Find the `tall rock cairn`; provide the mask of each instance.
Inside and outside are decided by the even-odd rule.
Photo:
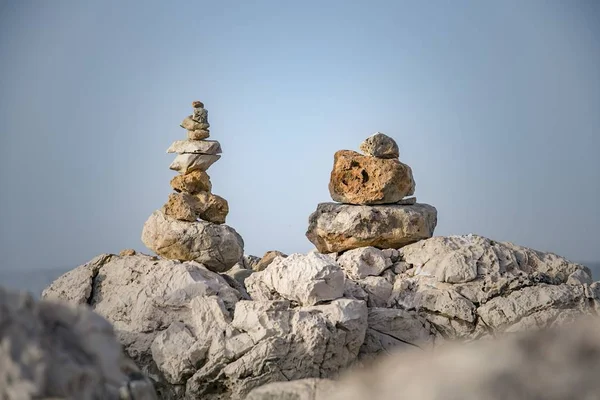
[[[340,252],[358,247],[371,246],[382,248],[397,248],[432,236],[437,222],[437,210],[428,204],[418,204],[415,197],[411,197],[415,191],[415,184],[411,167],[399,161],[399,149],[397,144],[390,136],[377,132],[363,141],[359,148],[364,154],[348,150],[340,150],[334,154],[334,164],[330,179],[329,189],[332,199],[339,203],[321,203],[309,218],[309,227],[306,235],[321,253]]]
[[[210,135],[208,117],[208,112],[201,101],[193,101],[193,114],[185,118],[180,126],[187,130],[187,140],[175,141],[166,152],[178,154],[170,166],[171,169],[180,173],[169,182],[175,193],[170,194],[167,202],[161,209],[154,212],[143,227],[142,240],[146,246],[162,257],[184,261],[198,261],[213,271],[220,272],[228,270],[243,257],[243,240],[235,230],[225,224],[229,208],[227,201],[221,197],[212,193],[212,184],[206,171],[213,164],[220,159],[221,147],[217,140],[206,140]]]

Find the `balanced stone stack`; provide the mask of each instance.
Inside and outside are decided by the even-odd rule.
[[[329,188],[332,199],[339,203],[321,203],[309,218],[309,227],[306,235],[321,253],[339,252],[360,247],[371,246],[382,248],[397,248],[424,239],[432,237],[437,221],[437,211],[433,206],[416,203],[416,197],[411,197],[415,191],[415,184],[411,167],[399,161],[399,149],[397,143],[387,135],[378,132],[368,138],[359,146],[364,155],[351,150],[341,150],[335,153]]]
[[[161,210],[154,212],[145,224],[142,236],[143,243],[162,257],[184,261],[196,260],[217,272],[222,272],[231,268],[243,255],[243,240],[234,229],[224,224],[229,210],[227,201],[221,197],[211,193],[212,185],[206,170],[220,158],[221,148],[219,141],[206,139],[210,136],[207,110],[202,102],[196,100],[193,104],[193,114],[185,118],[180,125],[187,131],[187,140],[175,141],[166,152],[178,154],[169,168],[180,173],[169,182],[176,193],[170,194],[168,201]]]

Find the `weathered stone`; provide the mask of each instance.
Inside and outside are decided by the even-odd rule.
[[[194,130],[192,131],[188,130],[187,132],[187,136],[189,140],[202,140],[206,139],[211,136],[210,135],[210,131],[207,129],[204,129],[200,130]]]
[[[179,140],[181,141],[176,141],[168,148],[167,153],[192,154],[208,154],[213,155],[222,153],[221,147],[219,142],[214,140]]]
[[[200,219],[217,224],[224,224],[229,211],[228,202],[223,198],[208,192],[201,192],[194,195],[196,201],[195,206]]]
[[[180,126],[185,129],[189,131],[192,131],[205,130],[211,126],[208,122],[198,122],[193,119],[193,115],[190,115],[183,120]]]
[[[286,258],[278,257],[263,271],[254,273],[246,281],[247,290],[254,300],[272,300],[282,298],[296,302],[301,305],[313,305],[323,301],[333,300],[343,296],[345,276],[342,270],[332,259],[317,253],[312,253],[307,255],[293,254]]]
[[[220,155],[198,154],[179,154],[171,164],[169,168],[178,172],[182,174],[186,174],[196,170],[205,171],[215,162],[221,157]]]
[[[386,307],[393,290],[393,284],[389,282],[386,278],[379,276],[368,276],[356,282],[365,292],[367,296],[366,300],[369,307]]]
[[[204,108],[204,103],[200,101],[193,101],[192,103],[192,107],[195,108]]]
[[[384,270],[392,265],[391,260],[387,259],[383,251],[374,247],[361,247],[361,248],[350,250],[344,253],[337,259],[337,263],[343,268],[347,275],[352,279],[362,279],[368,276],[374,275],[375,276],[380,275]]]
[[[251,269],[247,269],[242,266],[243,264],[242,262],[238,262],[230,269],[224,273],[239,283],[245,289],[245,281],[254,271]]]
[[[412,205],[416,204],[417,200],[416,197],[407,197],[409,198],[405,198],[399,201],[397,204],[402,205]]]
[[[186,174],[180,174],[176,176],[171,180],[170,184],[173,189],[178,192],[183,192],[191,194],[196,194],[200,192],[210,192],[212,188],[210,178],[205,171],[195,170]]]
[[[226,225],[216,225],[212,223],[202,221],[192,222],[180,221],[167,216],[161,211],[155,211],[146,222],[142,234],[142,240],[147,247],[159,255],[166,258],[183,261],[194,260],[217,272],[223,272],[227,270],[240,260],[243,255],[243,247],[244,243],[240,235],[232,228]]]
[[[329,190],[333,200],[342,203],[363,205],[386,204],[392,204],[402,200],[405,196],[414,194],[415,184],[410,167],[394,159],[384,159],[360,155],[356,151],[342,150],[335,153],[333,170],[330,177]]]
[[[416,204],[412,206],[391,205],[369,206],[360,206],[330,203],[323,203],[318,205],[317,209],[309,218],[309,226],[306,235],[321,253],[338,252],[366,246],[373,246],[379,248],[398,248],[432,236],[437,222],[437,212],[434,207],[424,204]]]
[[[596,320],[582,321],[560,329],[535,331],[467,344],[454,344],[438,349],[434,352],[415,350],[403,352],[385,359],[369,368],[349,374],[339,381],[328,395],[327,400],[364,400],[416,399],[423,400],[456,399],[471,400],[537,399],[554,400],[581,399],[595,399],[600,391],[600,381],[597,375],[600,365],[600,321]]]
[[[385,159],[398,158],[399,156],[399,149],[397,144],[394,139],[380,132],[377,132],[370,136],[361,143],[360,150],[366,155]]]
[[[204,124],[208,124],[208,112],[206,109],[199,107],[195,108],[194,109],[192,119],[197,122],[200,123]]]
[[[196,206],[197,200],[192,195],[185,193],[171,193],[166,204],[163,206],[162,211],[165,215],[181,221],[185,221],[192,222],[197,220],[198,216],[197,205]]]
[[[253,255],[244,255],[244,268],[254,270],[256,265],[260,262],[261,258]]]
[[[130,399],[135,400],[156,399],[153,386],[125,356],[110,324],[104,319],[86,307],[48,301],[35,302],[29,294],[9,291],[0,286],[0,398],[9,400],[57,398],[90,400],[99,399]],[[130,386],[136,384],[136,391],[131,391]]]
[[[256,271],[261,271],[265,269],[267,267],[278,257],[287,257],[287,255],[279,251],[274,250],[272,251],[267,251],[260,260],[254,267],[253,269]]]

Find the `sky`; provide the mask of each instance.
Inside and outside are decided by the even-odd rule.
[[[100,254],[132,248],[149,253],[140,240],[144,220],[167,201],[174,172],[168,168],[174,156],[165,152],[172,142],[187,137],[179,122],[192,112],[191,101],[202,100],[209,112],[212,139],[221,141],[223,157],[209,169],[214,192],[229,200],[230,212],[227,222],[244,237],[246,254],[260,255],[275,248],[287,253],[308,251],[314,247],[305,237],[309,216],[320,202],[331,201],[327,186],[336,150],[357,150],[362,140],[378,130],[392,136],[399,143],[401,160],[413,167],[418,201],[436,206],[438,213],[437,235],[472,233],[556,253],[577,261],[600,260],[600,30],[600,1],[374,1],[140,2],[60,0],[52,1],[6,0],[0,4],[0,269],[73,268]]]

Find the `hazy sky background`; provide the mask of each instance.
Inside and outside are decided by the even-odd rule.
[[[260,255],[268,249],[303,253],[313,247],[304,236],[308,218],[319,202],[330,201],[327,186],[335,150],[357,149],[362,139],[379,130],[398,140],[402,160],[413,167],[419,201],[434,205],[440,214],[436,235],[475,233],[564,255],[575,260],[600,260],[600,2],[594,1],[307,1],[211,2],[31,1],[0,1],[0,269],[75,267],[98,254],[132,247],[147,252],[139,238],[146,218],[168,200],[171,156],[165,152],[172,141],[186,138],[178,123],[191,112],[191,100],[202,100],[209,111],[212,138],[222,142],[223,158],[209,169],[214,192],[229,200],[229,223],[245,238],[246,253]]]

